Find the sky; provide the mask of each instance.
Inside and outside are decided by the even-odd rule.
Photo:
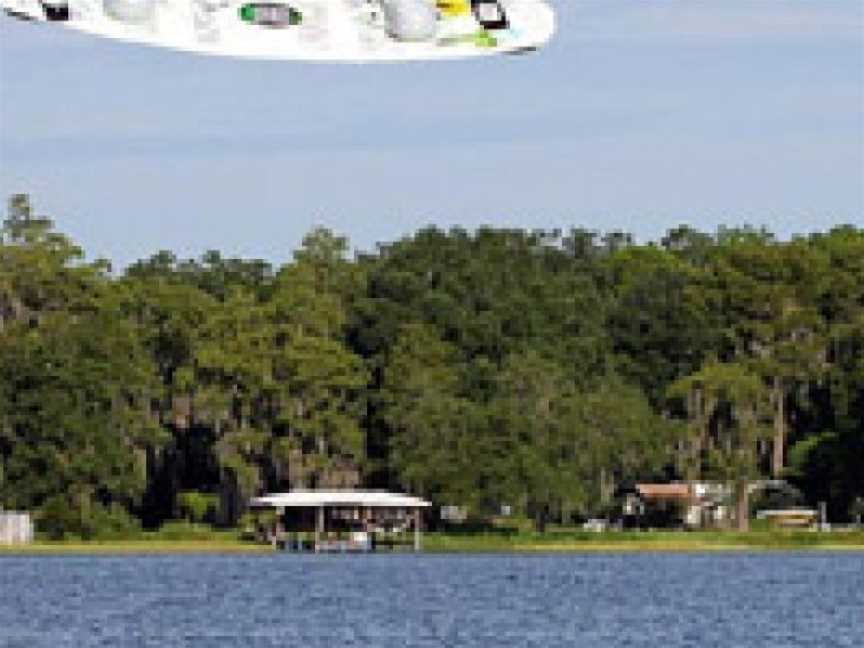
[[[187,258],[210,250],[282,263],[312,228],[322,225],[348,237],[355,249],[368,250],[428,226],[562,228],[629,231],[640,241],[657,240],[670,228],[683,223],[709,232],[721,225],[763,225],[783,238],[848,223],[864,228],[864,2],[856,0],[556,0],[560,29],[549,46],[532,55],[451,62],[362,65],[245,61],[203,56],[105,40],[49,25],[0,18],[0,194],[29,193],[36,208],[86,248],[89,258],[106,257],[120,267],[165,248]]]

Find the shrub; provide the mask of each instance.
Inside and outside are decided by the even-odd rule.
[[[197,491],[186,491],[178,493],[177,498],[178,506],[190,523],[201,523],[207,521],[213,521],[218,510],[219,498],[217,495],[209,494]]]
[[[51,540],[63,540],[74,536],[86,540],[95,539],[124,539],[138,536],[141,532],[140,522],[135,518],[120,504],[114,503],[107,506],[97,503],[92,503],[84,510],[78,507],[67,496],[55,496],[48,499],[40,509],[37,519],[37,528]]]
[[[128,539],[140,536],[141,531],[140,521],[132,516],[125,508],[115,502],[108,506],[96,505],[91,508],[90,515],[83,521],[81,536],[85,539]]]
[[[40,509],[36,517],[37,530],[43,533],[51,540],[61,540],[72,534],[81,534],[81,517],[79,511],[73,507],[66,496],[54,496],[47,499]]]
[[[166,521],[157,531],[147,535],[151,539],[172,541],[193,540],[223,540],[232,535],[236,535],[236,531],[221,532],[213,529],[210,525],[191,523],[185,520]]]

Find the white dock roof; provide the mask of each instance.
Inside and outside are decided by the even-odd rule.
[[[284,507],[354,506],[376,508],[423,508],[431,506],[430,502],[407,494],[378,491],[344,490],[295,490],[290,492],[280,493],[271,493],[250,500],[251,506]]]

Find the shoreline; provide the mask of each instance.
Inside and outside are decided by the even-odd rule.
[[[836,533],[791,532],[787,533],[753,532],[747,534],[727,533],[647,532],[636,534],[566,534],[501,536],[492,534],[426,534],[423,543],[423,553],[432,554],[464,553],[475,554],[518,553],[730,553],[757,552],[864,552],[864,532]],[[270,546],[237,540],[189,539],[130,539],[124,540],[61,541],[39,541],[25,545],[0,545],[0,556],[107,555],[208,554],[265,555],[280,553]]]
[[[431,551],[448,552],[489,552],[504,551],[520,553],[586,553],[609,552],[619,553],[654,552],[753,552],[782,551],[804,552],[821,551],[864,552],[864,532],[763,531],[741,533],[732,531],[711,532],[661,531],[636,532],[578,533],[525,534],[510,536],[478,535],[432,535],[424,545]]]
[[[864,552],[864,545],[823,544],[825,545],[799,546],[712,544],[647,544],[643,545],[631,544],[598,543],[590,544],[557,544],[518,545],[511,550],[514,553],[732,553],[761,552],[809,553],[822,551],[829,552]],[[480,551],[480,553],[494,553],[494,551]],[[440,553],[454,553],[452,550]]]
[[[17,555],[21,556],[82,555],[188,554],[265,554],[274,552],[271,546],[248,543],[233,542],[183,541],[148,541],[122,540],[118,541],[39,542],[23,545],[12,545],[0,546],[0,557]]]

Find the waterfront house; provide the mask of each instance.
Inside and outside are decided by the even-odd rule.
[[[729,485],[719,482],[688,482],[662,483],[644,483],[636,484],[635,491],[625,499],[624,514],[638,526],[662,527],[667,526],[693,528],[715,528],[727,524],[730,519],[731,510],[728,504],[730,497]]]

